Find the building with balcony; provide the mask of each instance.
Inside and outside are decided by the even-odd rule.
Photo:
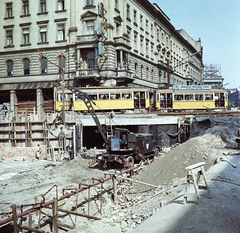
[[[195,41],[183,30],[176,30],[167,16],[157,4],[151,4],[146,0],[128,0],[124,1],[116,0],[40,0],[36,1],[28,0],[2,0],[0,4],[1,26],[0,30],[2,37],[0,44],[0,104],[8,103],[10,111],[16,113],[25,108],[36,110],[42,120],[44,113],[53,111],[54,107],[53,95],[54,89],[57,85],[56,80],[62,79],[76,87],[122,86],[135,87],[147,87],[152,91],[161,88],[167,88],[173,85],[198,85],[202,79],[202,51],[201,40]]]

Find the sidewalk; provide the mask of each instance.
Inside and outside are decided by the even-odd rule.
[[[196,200],[189,198],[187,204],[183,206],[183,196],[185,190],[169,203],[154,214],[132,232],[133,233],[145,232],[150,233],[181,233],[192,232],[196,233],[200,232],[209,233],[215,233],[240,232],[240,155],[228,156],[228,159],[238,167],[235,168],[227,162],[220,161],[219,163],[211,167],[206,173],[208,182],[212,195],[212,199],[208,199],[208,191],[200,189],[200,195],[201,205],[198,205]]]

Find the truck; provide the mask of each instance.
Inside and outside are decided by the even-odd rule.
[[[83,100],[88,110],[96,124],[97,128],[103,139],[106,151],[105,153],[101,154],[97,154],[93,161],[89,165],[91,168],[96,162],[100,162],[104,168],[111,167],[111,163],[116,162],[121,164],[125,167],[130,167],[134,165],[135,161],[145,160],[150,157],[159,155],[160,150],[160,146],[156,145],[155,141],[152,134],[144,133],[136,133],[130,132],[128,129],[115,127],[110,135],[106,136],[106,127],[101,125],[94,109],[94,101],[84,92],[62,81],[58,81],[58,83],[72,92],[76,95],[82,100]]]

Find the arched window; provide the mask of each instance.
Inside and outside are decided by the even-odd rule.
[[[138,76],[138,65],[139,64],[135,63],[135,76]]]
[[[154,77],[154,70],[152,68],[151,75],[151,81],[153,81]]]
[[[62,73],[62,69],[65,70],[65,57],[60,56],[59,59],[59,73]]]
[[[7,60],[7,72],[8,76],[12,76],[13,74],[13,63],[10,59],[8,62]]]
[[[29,75],[30,73],[30,61],[28,59],[24,59],[24,75]]]
[[[42,75],[43,73],[47,73],[47,62],[44,57],[41,62],[41,71]]]
[[[147,80],[149,80],[149,68],[147,66],[146,72],[147,76]]]
[[[143,71],[143,66],[141,66],[141,79],[143,79],[144,75],[143,76],[144,69]]]
[[[159,77],[158,76],[159,80],[159,83],[161,83],[162,79],[161,81],[161,77],[162,73],[160,69],[159,71],[159,75],[158,73]]]

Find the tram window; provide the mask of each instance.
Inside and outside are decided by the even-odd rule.
[[[89,97],[93,100],[97,100],[97,95],[89,95]]]
[[[156,101],[158,101],[159,103],[160,99],[160,94],[157,94],[156,97]]]
[[[116,99],[116,94],[110,94],[110,99],[112,100]]]
[[[176,101],[180,101],[184,99],[183,96],[184,95],[180,95],[176,94],[174,96],[174,100]]]
[[[121,99],[121,98],[120,94],[116,94],[116,99]]]
[[[108,100],[109,99],[109,95],[107,94],[105,94],[104,97],[104,99]]]
[[[139,92],[135,92],[134,95],[134,99],[139,99],[140,93]]]
[[[100,100],[104,99],[104,95],[103,94],[99,96]]]
[[[198,100],[203,100],[203,95],[201,94],[195,94],[195,100],[200,101]]]
[[[193,100],[193,95],[191,93],[190,95],[188,94],[185,95],[185,100]]]
[[[213,100],[213,94],[205,94],[205,100]]]

